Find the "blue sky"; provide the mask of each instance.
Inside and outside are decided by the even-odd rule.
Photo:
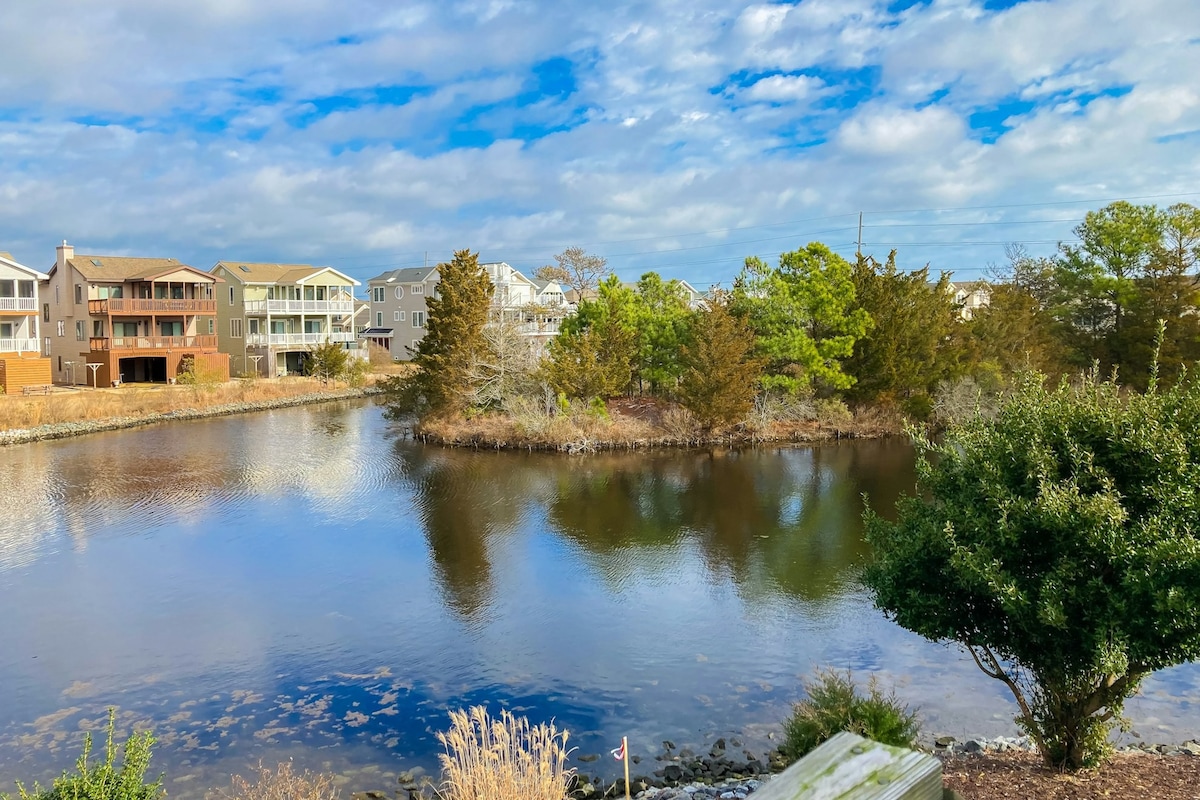
[[[0,247],[30,266],[46,268],[64,237],[82,252],[170,256],[206,269],[220,259],[329,264],[362,280],[390,268],[437,262],[463,246],[531,272],[566,247],[581,244],[630,279],[651,268],[702,287],[731,279],[748,254],[769,258],[817,239],[851,256],[862,211],[864,249],[881,257],[896,246],[902,267],[931,266],[969,279],[1004,261],[1004,243],[1020,242],[1033,254],[1050,254],[1088,210],[1125,197],[1163,204],[1200,201],[1200,4],[1190,0],[811,0],[750,4],[713,0],[613,2],[318,0],[105,0],[42,0],[0,6],[5,65],[0,72]]]

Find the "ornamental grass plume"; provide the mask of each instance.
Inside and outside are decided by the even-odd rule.
[[[445,750],[439,757],[444,772],[440,795],[445,800],[561,800],[567,795],[567,784],[575,771],[566,767],[568,731],[558,731],[553,724],[532,726],[526,717],[517,717],[503,709],[499,720],[492,719],[485,707],[475,706],[466,711],[450,711],[452,726],[448,732],[437,735]]]

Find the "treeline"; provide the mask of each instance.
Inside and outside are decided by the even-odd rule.
[[[507,409],[516,398],[544,398],[547,411],[580,400],[602,410],[604,399],[631,394],[652,395],[680,403],[708,430],[737,424],[764,398],[890,407],[918,420],[928,418],[938,404],[972,402],[1000,390],[1012,374],[1028,366],[1054,377],[1099,363],[1103,370],[1117,369],[1124,383],[1143,388],[1149,379],[1159,321],[1166,321],[1158,360],[1160,379],[1169,380],[1200,355],[1200,328],[1195,271],[1200,257],[1200,210],[1184,203],[1165,209],[1119,202],[1089,213],[1075,231],[1080,243],[1061,246],[1053,258],[1033,258],[1017,247],[1009,248],[1009,264],[993,268],[986,287],[991,301],[966,319],[954,296],[949,275],[931,276],[928,267],[902,270],[893,250],[882,263],[868,254],[849,262],[819,242],[781,255],[775,266],[749,257],[729,291],[718,291],[695,305],[681,283],[648,272],[632,287],[598,270],[595,285],[575,287],[587,295],[542,353],[536,352],[514,327],[493,316],[491,283],[470,251],[460,251],[440,269],[439,297],[429,299],[428,332],[414,353],[416,377],[392,383],[392,407],[445,415]]]

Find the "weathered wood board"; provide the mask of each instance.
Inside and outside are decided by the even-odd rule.
[[[755,800],[941,800],[943,793],[941,762],[933,756],[901,748],[887,746],[843,731],[836,735],[775,777],[754,795]]]

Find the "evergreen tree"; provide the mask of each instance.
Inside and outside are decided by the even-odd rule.
[[[949,276],[943,273],[936,282],[930,282],[928,266],[911,272],[900,271],[896,264],[896,252],[892,251],[883,265],[870,256],[860,256],[853,270],[856,310],[869,316],[873,324],[872,329],[856,341],[852,357],[846,361],[846,369],[855,382],[850,394],[856,400],[901,404],[915,396],[931,394],[940,382],[960,373],[963,354],[962,325],[949,288]]]
[[[678,280],[665,281],[654,271],[643,275],[637,283],[634,296],[634,318],[638,339],[638,346],[635,370],[639,384],[647,382],[653,392],[672,391],[684,368],[680,357],[681,349],[688,339],[691,316],[687,294]]]
[[[465,249],[455,252],[452,260],[438,265],[439,280],[435,296],[426,296],[427,313],[425,334],[414,351],[412,361],[418,370],[411,380],[412,388],[423,401],[423,405],[435,414],[451,414],[465,412],[475,394],[473,382],[474,367],[489,350],[482,331],[487,322],[494,288],[485,270],[480,267],[477,254]]]
[[[734,424],[745,418],[753,405],[757,380],[761,376],[762,362],[753,356],[754,337],[745,320],[732,315],[728,296],[719,294],[693,315],[691,343],[682,347],[681,360],[684,369],[679,391],[681,402],[707,430]]]
[[[814,241],[803,249],[781,254],[778,268],[772,268],[756,257],[747,258],[742,272],[735,281],[732,306],[734,313],[745,318],[756,337],[758,355],[766,361],[766,373],[761,382],[764,388],[794,393],[814,389],[844,389],[853,384],[854,378],[843,370],[841,361],[852,354],[855,342],[871,327],[870,317],[860,309],[854,308],[855,288],[850,264],[823,244]]]
[[[638,344],[634,306],[634,293],[622,285],[614,274],[599,285],[597,299],[581,301],[575,315],[564,320],[559,335],[552,340],[547,349],[548,359],[544,366],[544,378],[555,390],[573,398],[606,398],[624,393],[631,383]]]

